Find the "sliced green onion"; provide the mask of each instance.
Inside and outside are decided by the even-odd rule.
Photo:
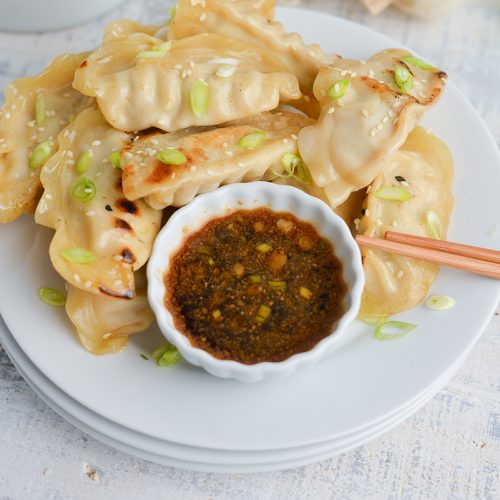
[[[413,88],[413,77],[409,70],[405,66],[397,65],[394,71],[394,75],[396,83],[400,90],[405,93],[409,93]]]
[[[44,165],[47,160],[52,153],[55,145],[54,141],[47,140],[37,145],[32,153],[29,158],[29,167],[32,169],[36,169]]]
[[[85,177],[79,177],[74,183],[71,189],[71,194],[72,198],[85,204],[95,198],[96,194],[96,185],[92,180]]]
[[[401,60],[410,65],[425,70],[433,71],[437,71],[438,69],[423,60],[411,55],[401,58]]]
[[[226,78],[231,77],[234,73],[236,69],[235,65],[229,64],[222,64],[217,68],[216,72],[216,76],[220,77],[221,78]]]
[[[152,50],[146,51],[142,51],[138,53],[137,53],[136,57],[139,58],[156,58],[163,57],[166,53],[167,51],[154,50],[156,49],[154,47]]]
[[[428,210],[426,213],[426,229],[430,237],[435,238],[433,239],[441,240],[443,235],[443,225],[441,219],[436,211],[432,210]]]
[[[454,307],[456,302],[454,298],[450,296],[444,295],[432,295],[426,300],[425,304],[429,309],[439,311],[450,309]]]
[[[257,284],[255,283],[260,283],[262,281],[262,277],[260,275],[256,275],[256,274],[254,275],[250,275],[249,278],[252,283]]]
[[[212,312],[212,316],[215,320],[219,320],[221,318],[222,314],[220,310],[218,309],[217,309]]]
[[[181,361],[182,357],[177,349],[173,348],[175,349],[168,350],[162,354],[162,355],[157,361],[157,365],[161,367],[165,366],[169,366],[177,363]]]
[[[300,156],[293,153],[285,153],[281,159],[281,162],[286,173],[287,174],[282,174],[272,171],[276,176],[284,178],[293,178],[303,183],[307,184],[311,184],[312,180],[309,170]]]
[[[208,84],[202,80],[198,79],[194,83],[191,88],[190,93],[190,98],[191,108],[195,116],[200,119],[205,117],[208,111],[209,105],[209,91]]]
[[[308,288],[301,286],[299,290],[300,295],[307,300],[310,300],[312,297],[312,293]]]
[[[187,158],[182,152],[177,149],[172,148],[168,148],[159,152],[156,156],[158,160],[163,163],[169,165],[179,165],[183,164],[187,162]]]
[[[264,305],[260,305],[255,320],[256,322],[261,324],[265,322],[270,315],[271,313],[271,309]]]
[[[371,315],[362,318],[362,321],[367,324],[371,326],[378,326],[383,323],[386,322],[387,316],[388,315]]]
[[[386,200],[392,200],[399,201],[403,202],[411,200],[411,194],[403,188],[399,186],[387,186],[383,185],[378,188],[373,194],[377,197]]]
[[[250,149],[254,149],[258,147],[265,141],[266,137],[266,132],[261,130],[257,130],[250,133],[241,138],[238,144],[239,148]]]
[[[46,115],[46,102],[44,97],[40,94],[38,94],[36,99],[35,106],[35,115],[36,123],[37,125],[41,125],[45,121]]]
[[[208,262],[209,265],[212,266],[216,263],[215,262],[213,258],[211,257],[209,257]]]
[[[170,41],[166,41],[154,46],[151,50],[154,51],[166,52],[170,50],[172,46],[172,42]]]
[[[93,263],[96,259],[95,255],[87,249],[79,247],[73,247],[75,248],[70,248],[60,251],[60,255],[68,261],[74,263],[83,264]]]
[[[256,248],[259,252],[266,253],[267,253],[272,250],[272,246],[266,243],[261,243],[257,245]]]
[[[118,151],[114,151],[112,152],[111,152],[108,158],[112,165],[116,168],[121,168],[121,159],[120,154]]]
[[[175,347],[170,343],[166,343],[161,345],[153,351],[151,355],[152,355],[153,359],[157,360],[167,351],[175,349]]]
[[[79,175],[83,174],[88,168],[91,162],[91,157],[89,152],[85,150],[80,156],[77,161],[76,166],[76,170]]]
[[[45,303],[49,305],[57,307],[64,306],[66,299],[65,295],[61,292],[57,290],[52,288],[43,287],[38,289],[38,297]]]
[[[336,80],[327,92],[327,94],[330,98],[335,99],[336,99],[340,98],[344,96],[351,82],[347,79],[342,79],[340,80]]]
[[[415,329],[417,325],[404,322],[396,321],[388,321],[382,323],[378,325],[375,331],[374,336],[375,339],[381,341],[387,341],[394,340],[403,336]]]
[[[268,286],[273,290],[282,291],[286,291],[287,285],[288,284],[284,281],[268,281]]]

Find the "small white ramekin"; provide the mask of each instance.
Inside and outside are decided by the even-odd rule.
[[[156,240],[147,270],[148,280],[148,298],[157,320],[160,329],[170,343],[175,345],[185,360],[204,369],[215,376],[236,379],[243,382],[256,382],[278,376],[290,375],[300,367],[314,364],[334,349],[345,334],[347,327],[356,317],[359,310],[364,281],[360,251],[344,221],[339,217],[322,201],[303,192],[297,188],[264,182],[252,182],[229,185],[199,196],[190,203],[174,213],[160,232]],[[335,325],[331,333],[308,351],[296,354],[281,362],[265,362],[249,365],[234,361],[217,359],[204,350],[192,346],[186,336],[175,328],[172,316],[164,304],[166,289],[164,277],[170,265],[170,261],[190,233],[197,230],[212,218],[223,216],[240,209],[253,209],[264,207],[277,211],[290,212],[301,220],[311,223],[323,237],[332,242],[337,256],[343,264],[343,276],[348,288],[344,301],[344,314]]]

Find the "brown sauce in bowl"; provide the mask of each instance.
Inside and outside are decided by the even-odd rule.
[[[334,325],[344,313],[343,302],[347,288],[343,278],[342,265],[329,241],[319,235],[312,225],[298,219],[292,214],[261,208],[252,210],[240,210],[226,216],[212,219],[199,230],[188,236],[174,257],[164,278],[166,287],[165,305],[172,314],[176,328],[185,335],[193,346],[203,349],[216,358],[251,364],[267,361],[275,362],[282,361],[297,353],[308,351],[331,332]]]

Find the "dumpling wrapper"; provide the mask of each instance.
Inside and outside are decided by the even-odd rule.
[[[104,44],[111,41],[125,38],[134,33],[144,33],[148,35],[163,39],[165,37],[161,34],[168,25],[169,24],[161,25],[163,24],[155,25],[145,25],[133,20],[125,19],[120,19],[109,22],[105,27],[102,39],[102,43]]]
[[[71,285],[94,293],[129,299],[134,298],[134,278],[133,271],[139,269],[149,257],[154,239],[160,228],[161,212],[154,210],[141,200],[132,203],[124,197],[121,185],[121,170],[113,167],[108,158],[111,152],[120,150],[130,139],[128,134],[111,128],[97,108],[91,107],[78,115],[74,122],[59,135],[59,150],[44,166],[41,173],[41,180],[45,190],[36,210],[35,219],[37,223],[53,228],[56,232],[49,248],[51,261],[58,273]],[[91,156],[89,166],[82,176],[93,181],[96,187],[96,196],[89,202],[78,201],[71,196],[72,187],[79,176],[74,165],[85,151]],[[87,264],[71,262],[62,256],[60,252],[70,248],[83,248],[95,254],[95,261]]]
[[[389,49],[376,54],[365,63],[351,60],[340,60],[331,66],[321,68],[314,84],[314,94],[322,104],[321,114],[317,123],[302,130],[299,136],[299,149],[302,157],[308,166],[315,184],[324,191],[332,207],[336,207],[345,201],[351,192],[359,190],[370,184],[379,172],[385,157],[398,150],[424,113],[435,104],[443,92],[446,74],[441,71],[422,70],[413,66],[408,66],[400,59],[410,53],[397,49]],[[414,76],[414,87],[410,94],[403,93],[397,88],[394,78],[395,65],[407,66]],[[343,98],[333,99],[326,94],[336,80],[348,79],[350,83]]]
[[[440,217],[443,227],[442,239],[445,239],[453,205],[453,198],[451,190],[453,177],[453,162],[447,146],[439,139],[418,127],[410,135],[401,149],[387,158],[382,171],[371,185],[364,205],[365,213],[360,222],[358,232],[373,237],[383,238],[387,230],[429,237],[426,227],[426,212],[433,209]],[[439,265],[372,249],[362,248],[363,265],[366,281],[360,313],[361,317],[394,314],[414,307],[424,299],[439,273]],[[407,183],[403,182],[405,188],[412,196],[411,200],[403,202],[380,199],[374,194],[380,186],[403,186],[394,176],[403,176]]]
[[[301,114],[287,112],[275,113],[267,112],[226,124],[222,127],[207,129],[196,128],[168,134],[157,132],[147,134],[126,146],[122,152],[123,178],[123,189],[127,199],[134,200],[144,197],[147,203],[154,208],[161,209],[171,205],[180,206],[187,204],[198,194],[216,189],[222,184],[273,178],[284,170],[280,160],[285,153],[298,153],[297,144],[297,135],[300,129],[312,121]],[[183,165],[167,165],[159,161],[156,156],[158,152],[168,148],[176,149],[184,154],[187,160]],[[253,149],[243,148],[238,145],[242,138],[255,131],[265,131],[265,141]]]
[[[87,58],[83,66],[75,74],[74,87],[84,94],[96,97],[99,107],[109,123],[117,129],[128,131],[136,131],[154,127],[167,131],[174,131],[193,126],[206,126],[219,124],[276,108],[281,100],[298,99],[301,95],[296,77],[285,69],[280,62],[266,51],[241,42],[212,34],[203,34],[173,42],[171,48],[161,57],[145,58],[136,56],[141,52],[148,51],[163,41],[142,33],[135,33],[127,37],[109,41]],[[200,80],[208,84],[208,108],[203,114],[195,114],[191,106],[190,92],[194,84]],[[234,67],[234,74],[227,77],[216,76],[216,72],[221,65],[231,63]]]
[[[177,4],[177,9],[168,31],[168,40],[177,40],[197,34],[209,32],[240,40],[248,44],[255,45],[271,53],[280,60],[286,69],[297,76],[303,93],[310,94],[311,87],[321,65],[329,64],[338,59],[338,55],[326,55],[317,44],[306,45],[298,33],[287,33],[281,23],[267,19],[259,13],[249,12],[245,1],[229,0],[207,0],[203,1],[179,0]]]
[[[57,152],[57,135],[68,123],[71,116],[90,105],[92,100],[75,91],[71,86],[75,69],[89,53],[65,54],[54,59],[40,75],[16,79],[5,88],[5,102],[0,113],[0,222],[10,222],[24,213],[32,213],[41,193],[41,187],[39,177],[40,168],[32,170],[29,166],[29,157],[37,145],[49,139],[54,143],[51,154]],[[35,119],[35,105],[38,94],[44,97],[46,108],[46,116],[41,124],[37,125]]]
[[[68,293],[65,308],[70,319],[76,329],[79,340],[86,349],[94,354],[105,354],[119,352],[126,346],[130,335],[140,332],[146,329],[153,323],[154,317],[147,300],[147,286],[145,272],[135,273],[136,295],[132,300],[126,300],[94,294],[71,285],[68,286]]]

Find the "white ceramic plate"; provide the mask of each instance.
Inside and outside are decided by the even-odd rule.
[[[256,472],[276,470],[303,465],[346,451],[368,441],[389,430],[413,413],[434,395],[447,381],[457,369],[460,362],[455,365],[424,394],[418,397],[395,414],[370,428],[341,439],[302,447],[283,450],[258,452],[245,452],[210,450],[186,446],[160,441],[117,425],[95,414],[72,399],[59,389],[44,376],[21,350],[4,324],[0,319],[0,339],[16,367],[37,394],[58,413],[83,431],[111,446],[131,454],[165,465],[171,465],[193,470],[216,472]]]
[[[353,325],[350,342],[321,363],[285,379],[249,386],[235,381],[218,379],[184,363],[164,370],[139,357],[163,341],[155,330],[134,337],[126,351],[118,356],[94,357],[79,346],[63,311],[47,307],[37,299],[36,290],[41,286],[63,287],[52,269],[46,252],[51,233],[25,217],[15,223],[0,227],[0,242],[3,254],[0,263],[0,311],[15,340],[37,368],[64,393],[90,411],[122,427],[171,443],[215,450],[256,451],[277,450],[340,441],[343,437],[359,435],[399,413],[422,395],[427,394],[454,367],[477,340],[492,313],[500,295],[499,282],[450,270],[443,271],[432,291],[451,294],[457,299],[457,308],[442,313],[430,312],[422,306],[399,316],[420,326],[410,334],[394,342],[383,343],[372,340],[370,328],[360,323]],[[500,200],[497,195],[500,179],[499,158],[494,143],[480,119],[465,98],[450,83],[442,101],[425,119],[425,124],[449,144],[456,162],[455,209],[449,238],[499,249],[499,241],[487,235],[500,213]],[[324,48],[351,57],[366,58],[374,51],[399,44],[361,26],[325,15],[290,9],[279,9],[279,15],[288,29],[301,31],[307,41],[321,43]],[[351,441],[351,447],[363,444],[363,439]]]

